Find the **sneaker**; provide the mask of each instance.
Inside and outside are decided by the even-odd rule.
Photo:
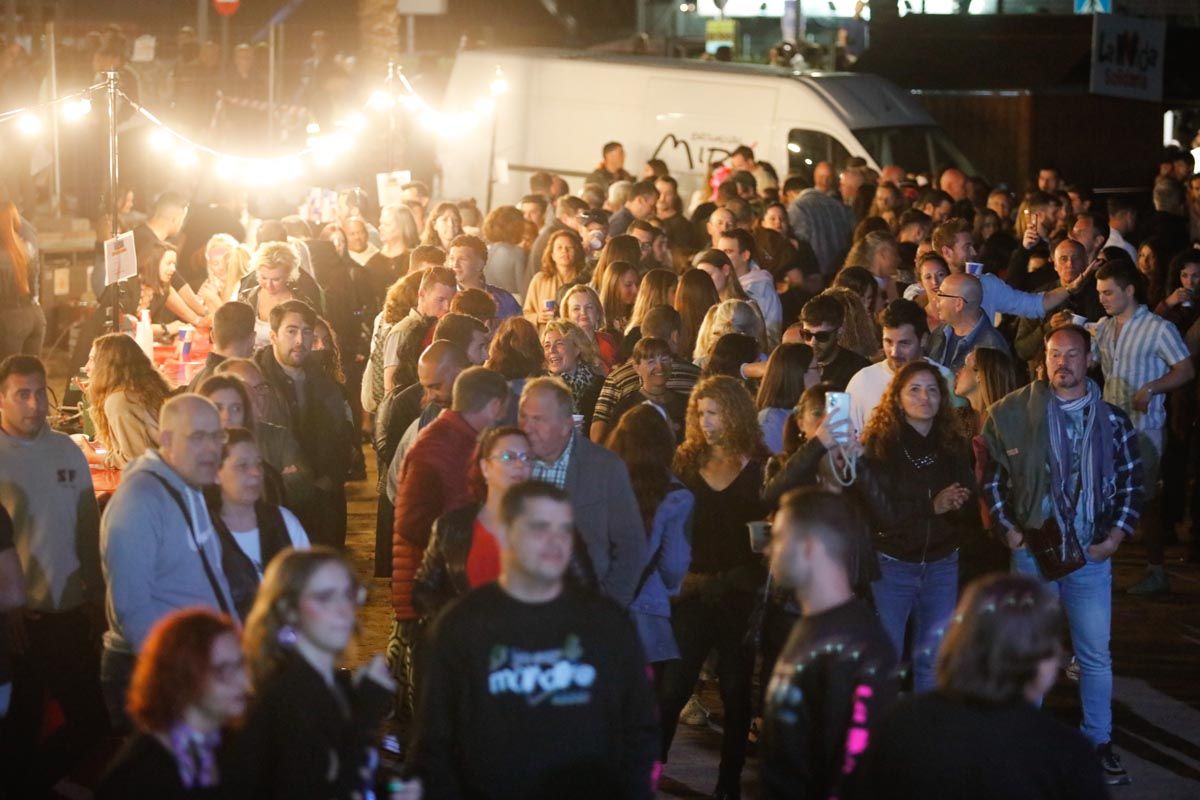
[[[1128,593],[1138,595],[1161,594],[1169,593],[1170,589],[1169,582],[1165,570],[1161,567],[1150,569],[1144,578],[1128,590]]]
[[[708,722],[709,715],[707,710],[703,706],[697,696],[693,695],[681,713],[679,718],[679,722],[684,725],[695,727],[705,726]]]
[[[1132,780],[1123,766],[1118,755],[1114,750],[1111,741],[1097,746],[1096,751],[1102,770],[1103,778],[1106,784],[1113,786],[1131,784]]]

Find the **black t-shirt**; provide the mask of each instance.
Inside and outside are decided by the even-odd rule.
[[[895,698],[897,686],[895,676],[896,654],[880,622],[864,601],[855,598],[822,613],[797,621],[775,667],[766,695],[764,726],[763,786],[765,798],[793,798],[856,797],[853,788],[863,743],[868,739],[870,728]]]
[[[654,697],[636,632],[627,617],[610,600],[583,590],[567,589],[549,603],[531,604],[515,600],[495,582],[475,589],[450,605],[436,621],[427,644],[420,712],[413,747],[417,770],[427,786],[438,786],[439,796],[540,800],[554,798],[650,798],[650,776],[659,746]]]
[[[746,523],[765,519],[767,509],[760,496],[763,479],[764,461],[751,459],[731,484],[721,491],[714,490],[696,470],[690,470],[680,477],[695,498],[691,572],[699,574],[713,574],[739,570],[755,573],[761,571],[763,558],[751,549]]]
[[[879,800],[894,798],[938,798],[942,800],[1098,800],[1107,797],[1096,754],[1081,733],[1024,701],[1001,707],[987,707],[953,700],[937,691],[901,700],[879,721],[862,769],[863,795]]]
[[[609,430],[613,430],[625,412],[643,403],[652,403],[666,413],[676,438],[677,442],[682,442],[685,430],[686,411],[688,398],[673,391],[667,391],[662,399],[652,400],[643,395],[640,390],[620,398],[614,406],[610,416]]]
[[[837,391],[844,391],[851,378],[860,370],[870,364],[868,360],[857,353],[839,346],[834,358],[827,364],[821,367],[821,377],[822,381],[833,385]]]

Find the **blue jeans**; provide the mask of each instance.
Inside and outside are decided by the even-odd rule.
[[[900,659],[903,655],[906,628],[911,615],[914,625],[912,648],[915,692],[923,692],[935,688],[935,658],[945,627],[955,608],[958,582],[958,551],[937,561],[923,563],[905,562],[883,554],[877,554],[881,575],[880,579],[872,583],[872,591],[880,620]]]
[[[1110,648],[1112,577],[1110,560],[1095,562],[1089,561],[1085,566],[1050,584],[1058,595],[1067,618],[1073,647],[1080,670],[1079,684],[1082,710],[1082,733],[1095,745],[1111,741],[1112,721],[1112,664]],[[1041,578],[1036,561],[1026,548],[1013,553],[1013,572]]]

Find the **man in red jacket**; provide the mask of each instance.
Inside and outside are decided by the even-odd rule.
[[[413,578],[420,564],[435,521],[441,515],[470,502],[467,477],[478,434],[505,417],[510,392],[504,377],[495,371],[475,366],[460,373],[454,383],[451,408],[444,411],[419,434],[404,459],[397,482],[392,555],[392,602],[395,620],[388,648],[388,658],[399,684],[398,715],[400,722],[411,720],[413,701],[412,653],[419,634],[418,615],[412,607]]]

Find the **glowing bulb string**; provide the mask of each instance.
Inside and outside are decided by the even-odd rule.
[[[9,110],[4,112],[0,112],[0,124],[27,114],[35,115],[39,112],[75,100],[87,100],[91,92],[106,89],[107,83],[99,83],[73,93],[38,104]]]

